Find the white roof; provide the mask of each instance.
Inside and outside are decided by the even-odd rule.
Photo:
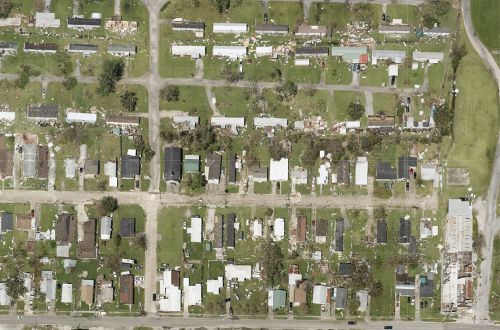
[[[274,127],[278,126],[283,127],[287,127],[288,123],[287,119],[286,118],[266,117],[255,117],[254,120],[254,126],[257,128],[270,127]]]
[[[207,293],[216,294],[217,296],[220,292],[220,290],[223,286],[223,277],[219,277],[216,279],[207,280]]]
[[[257,46],[256,49],[256,56],[261,56],[272,55],[273,49],[273,47],[271,46]]]
[[[398,72],[399,66],[396,64],[390,64],[388,68],[388,75],[391,76],[398,76]]]
[[[15,119],[15,112],[0,112],[0,120],[3,121],[14,121]]]
[[[356,292],[356,295],[360,303],[359,308],[358,306],[358,311],[364,312],[367,310],[368,306],[368,291],[366,290],[360,290]]]
[[[160,296],[164,296],[160,300],[160,311],[167,312],[176,312],[181,310],[181,289],[171,284],[172,282],[171,276],[173,271],[169,270],[163,272],[163,275],[160,281]]]
[[[442,52],[426,52],[414,51],[413,54],[413,59],[418,61],[419,60],[433,60],[442,61],[444,58],[444,53]]]
[[[64,303],[72,303],[73,298],[72,285],[73,284],[67,283],[63,283],[62,286],[61,302]]]
[[[46,28],[50,27],[51,28],[56,28],[60,27],[60,19],[56,19],[55,17],[55,13],[37,12],[35,15],[35,27],[39,27]]]
[[[390,59],[397,63],[402,63],[406,57],[406,51],[392,50],[373,50],[372,53],[372,60],[377,61],[375,60],[382,59]]]
[[[360,122],[359,120],[357,121],[347,121],[345,122],[345,126],[347,129],[351,129],[360,128]]]
[[[10,306],[11,300],[10,296],[7,295],[7,288],[5,283],[0,283],[0,305],[5,306]]]
[[[368,181],[368,162],[367,157],[358,157],[357,159],[355,173],[355,184],[358,185],[367,185]]]
[[[239,280],[237,281],[242,282],[247,279],[251,279],[251,268],[253,268],[249,265],[240,265],[228,264],[230,265],[225,265],[225,275],[226,279],[230,281],[234,279]]]
[[[463,201],[459,199],[449,199],[448,211],[448,215],[451,216],[460,216],[468,218],[472,218],[472,208],[469,203],[468,201]]]
[[[66,121],[69,122],[91,123],[95,123],[97,119],[97,115],[96,114],[88,113],[68,112],[67,114]]]
[[[247,24],[245,23],[213,23],[213,32],[216,33],[246,33],[247,31]]]
[[[288,181],[288,160],[287,158],[283,158],[277,161],[276,161],[271,158],[270,161],[269,180],[272,181]]]
[[[75,158],[66,158],[65,161],[65,174],[66,178],[74,178],[76,174],[76,162]]]
[[[315,304],[319,304],[323,305],[327,303],[327,295],[328,287],[324,285],[315,285],[313,289],[313,296],[312,303]]]
[[[273,234],[276,239],[276,240],[280,240],[284,238],[285,230],[285,224],[284,219],[280,218],[276,218],[274,221],[273,232]]]
[[[177,115],[172,117],[172,122],[175,124],[184,124],[191,128],[195,128],[198,123],[199,125],[199,117],[195,116],[181,115]]]
[[[191,218],[191,224],[190,228],[187,229],[188,234],[190,234],[191,240],[191,242],[197,243],[201,243],[202,241],[202,219],[199,217],[195,217]]]
[[[422,180],[427,181],[432,181],[436,178],[436,174],[437,166],[434,164],[424,164],[421,166],[420,175]]]
[[[171,51],[172,55],[183,55],[196,57],[200,56],[204,56],[206,53],[206,48],[205,46],[183,45],[172,45],[171,47]]]
[[[197,305],[201,305],[202,303],[202,288],[201,284],[196,284],[192,286],[189,285],[189,278],[185,278],[183,279],[184,301],[184,305],[190,306]]]
[[[328,170],[326,165],[325,164],[321,164],[319,168],[319,175],[317,181],[318,184],[323,185],[324,185],[328,183]]]
[[[253,223],[253,237],[261,237],[262,235],[262,225],[259,220],[254,220]]]
[[[223,127],[227,126],[244,127],[245,125],[245,118],[243,117],[234,117],[216,116],[212,116],[211,119],[211,125],[215,126],[219,126]]]
[[[295,65],[298,66],[309,66],[309,59],[307,58],[295,58]]]
[[[288,276],[289,274],[288,284],[291,285],[296,285],[297,282],[302,280],[302,274],[289,273]]]
[[[116,177],[117,173],[117,165],[115,161],[106,161],[104,165],[104,174],[107,176]]]
[[[109,180],[108,184],[109,186],[110,187],[117,187],[117,182],[118,184],[117,177],[111,177],[110,175]]]
[[[228,57],[234,59],[235,59],[246,56],[247,50],[248,49],[244,46],[213,46],[212,52],[214,57],[215,56],[219,56]]]
[[[69,245],[57,245],[56,248],[56,256],[59,257],[63,257],[68,258],[69,256],[69,249],[70,251]]]
[[[107,216],[105,216],[101,218],[101,240],[107,240],[111,239],[112,227],[112,218]]]
[[[41,274],[41,278],[40,289],[41,293],[45,294],[45,298],[46,302],[50,302],[56,299],[56,288],[57,284],[55,279],[53,277],[53,272],[51,271],[42,271]]]
[[[64,259],[63,262],[63,268],[72,268],[76,267],[76,263],[77,263],[75,259]]]

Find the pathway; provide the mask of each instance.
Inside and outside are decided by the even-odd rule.
[[[117,16],[121,16],[121,1],[119,0],[114,0],[114,15]]]
[[[216,106],[215,102],[213,102],[214,98],[214,95],[210,86],[206,86],[205,88],[206,94],[207,99],[212,111],[213,115],[216,116],[220,116],[220,114]]]
[[[374,114],[373,103],[373,94],[370,92],[366,91],[364,92],[365,98],[365,115],[367,116],[372,115]]]

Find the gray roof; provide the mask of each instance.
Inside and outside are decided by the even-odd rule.
[[[338,309],[346,309],[347,307],[347,289],[345,288],[336,288],[335,305],[337,310]]]
[[[218,180],[220,179],[221,167],[221,155],[216,153],[209,153],[208,155],[207,153],[206,164],[209,168],[208,175],[208,180]]]
[[[230,213],[227,218],[226,231],[226,236],[227,234],[226,241],[226,247],[235,247],[235,227],[234,227],[236,215],[234,213]]]
[[[119,233],[121,237],[134,237],[135,235],[135,218],[122,218],[120,221],[120,231]]]
[[[236,156],[234,153],[230,153],[229,152],[227,161],[228,161],[226,170],[226,174],[229,183],[236,183]]]
[[[387,243],[387,222],[384,220],[378,220],[377,223],[377,243],[381,244],[382,243]]]
[[[223,248],[224,236],[224,216],[219,214],[218,219],[219,221],[215,223],[214,232],[214,248]]]
[[[27,107],[27,117],[31,119],[48,120],[57,120],[59,111],[59,105],[53,104],[32,104]]]
[[[353,267],[351,263],[340,263],[339,266],[339,271],[340,275],[351,275],[353,270]]]
[[[70,44],[68,48],[69,51],[79,51],[96,52],[98,51],[98,47],[97,45],[87,44]]]
[[[349,184],[350,182],[350,164],[348,160],[340,160],[337,166],[337,182],[341,184]]]
[[[87,18],[73,17],[69,17],[67,21],[68,25],[68,26],[75,25],[80,26],[99,27],[101,24],[101,19],[97,18]]]
[[[255,28],[256,33],[261,34],[286,33],[288,33],[289,29],[288,25],[270,24],[257,24]]]
[[[171,181],[180,182],[182,173],[182,149],[178,147],[166,147],[164,150],[164,179],[167,181]]]
[[[131,45],[129,44],[127,45],[108,45],[108,53],[118,52],[123,53],[134,53],[135,55],[137,47],[135,45]]]
[[[86,159],[84,165],[85,170],[85,174],[88,174],[99,175],[100,171],[100,161],[98,160],[90,159]]]
[[[25,43],[24,48],[25,50],[44,51],[56,51],[58,50],[58,46],[55,44],[49,43],[37,44],[26,42]]]
[[[8,231],[12,231],[13,229],[13,214],[9,212],[3,212],[1,215],[1,223],[0,228],[2,233]]]
[[[378,162],[376,165],[376,180],[395,180],[397,177],[396,169],[390,164],[386,162]]]
[[[121,177],[124,178],[133,178],[137,175],[140,175],[140,157],[138,156],[122,155],[121,158]]]
[[[26,177],[35,177],[37,164],[36,163],[36,157],[37,145],[33,144],[25,144],[23,147],[23,176]]]
[[[0,49],[5,50],[17,50],[18,46],[19,45],[15,42],[10,42],[0,41]]]
[[[448,206],[448,216],[453,217],[459,217],[472,218],[472,208],[467,200],[455,199],[449,199]]]
[[[344,244],[343,240],[344,236],[344,219],[337,219],[335,225],[335,251],[339,252],[343,252],[344,248]]]
[[[398,178],[401,179],[409,179],[409,168],[415,168],[416,170],[417,164],[417,158],[415,157],[409,157],[405,156],[403,157],[399,157],[398,162]]]
[[[410,242],[411,230],[411,220],[409,219],[400,218],[399,221],[399,243],[404,243],[402,244],[408,243]]]
[[[186,30],[203,30],[205,27],[205,23],[203,22],[182,21],[178,22],[176,21],[172,21],[172,28]]]

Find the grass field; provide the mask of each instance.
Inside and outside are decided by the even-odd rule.
[[[387,114],[395,114],[396,103],[397,103],[398,98],[396,94],[388,93],[376,93],[374,94],[373,95],[373,109],[374,113],[377,113],[384,112]]]
[[[471,11],[473,23],[476,31],[485,45],[492,50],[500,50],[500,35],[498,31],[500,27],[500,23],[499,19],[500,15],[500,2],[496,0],[475,0],[471,2]]]
[[[354,103],[359,102],[364,105],[365,103],[365,98],[363,93],[352,92],[346,91],[334,91],[334,103],[336,118],[336,120],[347,120],[347,110],[350,103]]]
[[[364,86],[381,86],[385,83],[387,85],[389,81],[387,67],[380,65],[376,67],[369,65],[365,71],[361,75],[360,84]]]
[[[309,13],[309,24],[318,24],[325,25],[331,28],[336,29],[341,29],[345,28],[350,19],[350,11],[348,3],[315,3],[310,6]]]
[[[493,271],[492,282],[491,287],[490,306],[490,318],[497,321],[500,320],[500,296],[497,295],[500,291],[500,236],[497,235],[494,240]]]
[[[409,24],[413,26],[417,25],[418,21],[417,7],[409,5],[402,5],[394,4],[392,5],[388,5],[386,13],[393,19],[402,19],[404,24]]]
[[[191,114],[200,116],[200,121],[203,122],[208,120],[212,113],[211,109],[206,96],[205,88],[197,86],[179,86],[180,93],[179,97],[179,101],[175,102],[167,102],[160,99],[160,110],[178,110],[188,112]]]
[[[240,117],[248,115],[248,104],[249,102],[245,94],[251,92],[247,89],[243,88],[233,87],[228,86],[224,87],[213,88],[212,90],[216,98],[216,104],[217,108],[221,114],[228,116]]]
[[[293,2],[284,3],[278,2],[270,2],[269,5],[269,21],[276,24],[288,24],[290,31],[294,30],[296,26],[298,21],[302,19],[304,15],[302,5],[301,3]]]

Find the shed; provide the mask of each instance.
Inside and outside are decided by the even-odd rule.
[[[269,180],[272,181],[288,181],[288,159],[286,158],[280,158],[282,159],[276,161],[271,158],[270,161]]]
[[[213,33],[232,34],[239,34],[246,33],[247,31],[247,24],[245,23],[213,23]]]
[[[377,234],[376,232],[377,242],[379,244],[386,244],[387,242],[387,223],[385,220],[381,219],[377,221]]]
[[[309,66],[310,64],[310,60],[307,58],[295,58],[295,66]]]
[[[136,236],[135,235],[135,218],[122,218],[120,221],[120,233],[119,233],[122,238],[127,238]]]
[[[121,158],[121,177],[127,179],[132,179],[140,175],[140,157],[138,156],[122,155]]]
[[[366,186],[368,183],[368,161],[367,157],[358,157],[356,162],[355,179],[355,184],[358,185]]]
[[[182,169],[182,148],[178,147],[165,147],[164,152],[164,179],[169,183],[178,183],[181,181]]]

